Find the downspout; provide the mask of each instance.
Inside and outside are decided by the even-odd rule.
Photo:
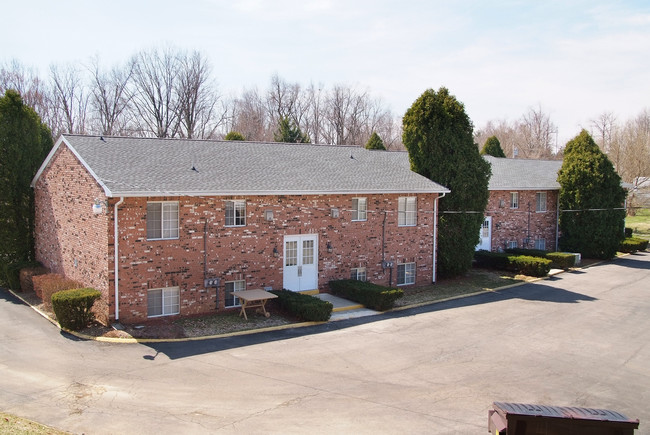
[[[555,252],[559,251],[559,220],[560,216],[559,197],[559,190],[557,195],[556,210],[556,224],[555,245]]]
[[[433,251],[432,282],[435,283],[436,281],[436,277],[437,271],[436,267],[437,257],[437,237],[438,215],[438,200],[444,197],[447,193],[443,192],[441,197],[439,193],[434,202],[434,208],[433,241]]]
[[[115,303],[115,322],[119,321],[119,266],[118,264],[119,260],[119,256],[118,217],[118,207],[124,202],[124,197],[121,197],[119,201],[115,204],[114,209],[114,281]]]

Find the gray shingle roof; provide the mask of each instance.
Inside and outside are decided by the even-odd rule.
[[[488,189],[491,190],[559,190],[560,186],[557,180],[558,172],[562,165],[562,161],[516,159],[502,158],[497,158],[490,156],[483,156],[491,164],[492,170],[492,175],[490,179]]]
[[[65,144],[72,150],[104,189],[108,196],[244,195],[265,194],[401,193],[448,192],[446,188],[411,171],[407,153],[399,152],[373,151],[358,147],[229,141],[108,137],[65,135],[59,139],[55,148]],[[34,179],[34,184],[54,153],[52,152]]]

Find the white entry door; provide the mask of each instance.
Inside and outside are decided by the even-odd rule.
[[[489,217],[485,217],[484,221],[481,227],[480,234],[480,239],[479,243],[476,247],[476,250],[482,250],[491,251],[492,226],[492,217],[487,216]]]
[[[284,241],[284,257],[283,280],[283,287],[288,290],[299,291],[313,290],[318,289],[318,235],[314,234],[307,235],[285,236]]]

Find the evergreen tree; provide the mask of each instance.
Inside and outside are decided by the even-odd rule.
[[[34,260],[34,192],[30,185],[33,177],[53,145],[50,131],[32,108],[24,104],[20,94],[13,90],[7,90],[4,96],[0,98],[0,262],[7,264]]]
[[[496,136],[490,136],[486,141],[483,147],[480,152],[481,155],[489,155],[495,157],[501,158],[505,158],[506,156],[502,148],[501,147],[500,142]]]
[[[240,132],[236,131],[229,131],[231,132],[227,133],[224,139],[226,140],[233,141],[245,141],[244,137]]]
[[[559,242],[562,250],[581,253],[584,257],[608,259],[615,256],[620,242],[624,236],[624,221],[625,217],[624,202],[626,193],[621,184],[621,178],[616,172],[610,160],[602,152],[587,131],[583,130],[580,134],[566,144],[563,163],[558,175],[558,181],[561,187],[559,196],[561,236]]]
[[[274,138],[275,142],[298,143],[310,143],[310,138],[305,134],[303,134],[299,127],[287,117],[280,118],[278,130],[274,134]]]
[[[441,276],[455,276],[463,273],[471,267],[474,251],[479,239],[479,233],[488,199],[488,183],[491,172],[489,164],[479,154],[477,145],[473,142],[473,125],[466,113],[463,105],[444,87],[437,92],[431,89],[424,92],[407,111],[403,119],[403,142],[408,151],[412,169],[418,173],[449,188],[452,192],[440,200],[439,209],[438,242],[438,271]]]
[[[370,137],[365,146],[366,149],[373,150],[386,150],[386,149],[382,140],[380,136],[374,131]]]

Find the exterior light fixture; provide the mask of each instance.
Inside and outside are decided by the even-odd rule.
[[[331,217],[337,219],[335,218],[339,218],[339,209],[337,208],[331,208]]]
[[[106,200],[102,200],[98,198],[96,198],[92,206],[92,211],[94,215],[98,215],[103,213],[105,208],[107,209],[108,207],[108,201]]]
[[[271,222],[269,221],[273,221],[274,217],[274,215],[273,210],[266,210],[265,213],[265,220]]]
[[[279,253],[277,247],[274,247],[272,253],[273,251],[273,256],[276,257],[280,256],[279,255]]]
[[[328,240],[327,245],[327,251],[330,253],[332,253],[333,249],[331,244]]]

